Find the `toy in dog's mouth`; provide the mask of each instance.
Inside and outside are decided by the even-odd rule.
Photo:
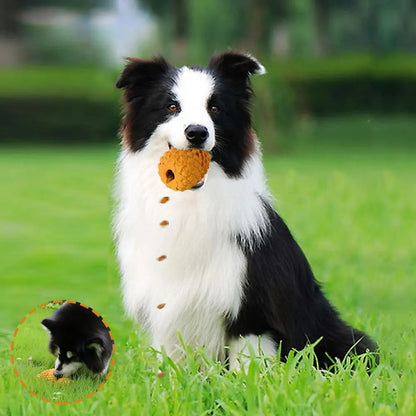
[[[168,187],[176,191],[195,190],[201,188],[205,183],[211,157],[210,153],[199,149],[187,149],[183,150],[177,149],[169,145],[169,150],[161,157],[159,165],[159,175],[163,183]]]
[[[174,172],[170,169],[168,169],[166,173],[166,185],[170,187],[168,184],[169,183],[175,180],[175,176]],[[206,179],[206,174],[196,185],[189,189],[192,190],[196,190],[202,187],[205,183]]]

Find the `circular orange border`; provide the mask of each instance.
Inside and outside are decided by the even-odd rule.
[[[70,300],[53,300],[39,305],[39,308],[42,308],[50,304],[55,304],[62,303],[66,302],[79,305],[89,310],[102,320],[102,322],[108,330],[112,343],[112,357],[110,365],[112,369],[114,366],[115,359],[114,355],[116,351],[115,346],[114,338],[110,329],[108,325],[101,315],[97,313],[94,309],[82,303]],[[18,332],[20,326],[25,322],[27,315],[25,315],[20,322],[15,330],[13,335],[13,339],[11,343],[11,360],[13,367],[14,374],[17,376],[22,386],[29,391],[29,393],[35,397],[39,396],[36,393],[29,389],[21,378],[19,374],[15,365],[15,361],[13,353],[14,347],[14,341]],[[109,370],[105,378],[106,380],[99,385],[96,389],[89,394],[83,400],[83,398],[75,400],[71,402],[67,401],[62,402],[50,400],[40,396],[41,401],[62,405],[73,403],[78,403],[93,396],[97,392],[102,388],[110,376],[113,370]],[[35,306],[28,314],[29,315],[33,314],[37,309]]]

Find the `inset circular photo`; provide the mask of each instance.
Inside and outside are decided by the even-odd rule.
[[[68,300],[54,300],[33,308],[20,322],[15,331],[11,347],[11,358],[13,369],[21,384],[31,394],[46,402],[51,402],[57,404],[65,404],[76,403],[91,397],[104,386],[111,373],[114,364],[115,344],[110,328],[104,319],[92,308],[79,302]]]

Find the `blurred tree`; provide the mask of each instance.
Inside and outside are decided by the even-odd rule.
[[[268,53],[271,49],[278,53],[287,53],[289,46],[289,32],[287,22],[290,16],[290,9],[288,0],[246,0],[245,14],[246,13],[247,28],[244,46],[255,54]],[[275,48],[272,48],[272,39],[274,44]]]
[[[287,22],[290,16],[291,9],[289,0],[230,0],[224,1],[212,0],[208,2],[200,0],[158,0],[140,0],[140,3],[153,13],[160,20],[163,37],[167,39],[171,37],[173,41],[173,54],[176,61],[182,62],[189,53],[193,56],[203,55],[202,50],[208,48],[216,50],[232,46],[248,50],[255,54],[269,53],[271,49],[285,54],[289,48],[289,26]],[[276,43],[277,35],[279,38]]]
[[[22,45],[19,38],[20,32],[20,26],[18,22],[19,13],[22,7],[22,0],[17,0],[13,1],[7,0],[0,0],[0,46],[1,52],[0,61],[0,65],[6,65],[18,63],[20,61],[22,53]]]
[[[160,19],[164,52],[172,43],[175,60],[182,62],[186,58],[202,57],[209,51],[232,47],[248,50],[257,55],[286,55],[296,52],[300,55],[309,54],[313,51],[317,56],[325,56],[331,53],[349,50],[367,50],[377,52],[392,50],[400,45],[406,50],[414,50],[416,46],[415,33],[416,29],[414,9],[415,0],[314,0],[310,2],[303,0],[214,0],[204,0],[137,0]],[[165,42],[169,38],[173,42]]]
[[[206,58],[207,54],[215,50],[225,49],[231,47],[248,51],[258,56],[274,54],[284,55],[289,52],[290,44],[290,27],[289,22],[293,9],[291,3],[286,0],[209,0],[193,0],[189,5],[189,54],[191,58],[199,61]]]
[[[23,1],[21,0],[9,1],[11,0],[0,0],[0,33],[3,35],[10,35],[14,36],[18,31],[19,27],[18,22],[18,15],[23,5]]]
[[[187,44],[189,32],[189,24],[190,22],[188,16],[189,4],[189,0],[141,0],[140,3],[150,10],[155,16],[159,18],[162,24],[162,30],[167,39],[171,36],[173,40],[173,53],[175,61],[182,62],[185,60],[187,49]]]
[[[400,8],[399,9],[401,25],[400,41],[399,42],[400,46],[404,49],[415,51],[416,45],[416,0],[404,0]]]
[[[244,41],[245,47],[253,53],[258,54],[260,48],[260,44],[263,37],[263,33],[265,30],[264,25],[267,15],[267,11],[265,1],[248,0],[246,7],[246,14],[248,22],[246,36]]]
[[[329,28],[330,6],[330,0],[313,0],[314,7],[313,12],[314,12],[315,32],[315,53],[319,56],[326,56],[329,52]]]
[[[212,52],[226,49],[230,47],[238,48],[244,36],[245,21],[244,8],[244,2],[217,0],[194,0],[189,3],[189,26],[188,59],[194,62],[200,63],[206,61]]]

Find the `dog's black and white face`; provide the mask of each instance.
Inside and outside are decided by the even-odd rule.
[[[249,78],[251,74],[264,73],[264,68],[251,56],[229,52],[213,56],[206,68],[194,67],[175,68],[162,59],[148,60],[130,59],[117,83],[117,87],[125,89],[126,110],[123,133],[124,143],[130,151],[136,152],[148,147],[165,151],[172,147],[180,149],[199,148],[212,153],[213,161],[219,163],[228,176],[235,177],[240,175],[245,160],[254,149],[249,108],[251,93]]]
[[[104,373],[107,369],[108,364],[111,354],[111,341],[107,330],[104,326],[99,318],[95,316],[92,312],[77,304],[64,303],[50,318],[43,319],[41,323],[49,332],[50,337],[49,342],[49,349],[52,354],[56,356],[54,376],[58,378],[71,376],[85,365],[90,370],[95,373]]]
[[[55,322],[49,319],[44,319],[41,324],[50,331],[49,349],[52,354],[56,356],[54,370],[54,376],[58,378],[71,376],[79,370],[83,365],[81,355],[80,346],[75,342],[63,334],[56,325]]]

